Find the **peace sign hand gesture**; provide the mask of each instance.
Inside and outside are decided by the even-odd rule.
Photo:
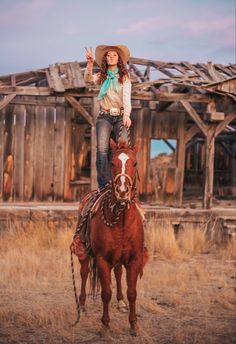
[[[93,65],[94,61],[94,57],[92,49],[92,47],[89,48],[89,50],[86,46],[85,48],[86,52],[86,56],[87,62],[89,65]]]

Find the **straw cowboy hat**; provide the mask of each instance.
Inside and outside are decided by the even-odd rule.
[[[105,53],[112,50],[113,51],[117,51],[121,58],[124,64],[126,64],[128,61],[130,57],[130,52],[127,46],[123,45],[117,45],[113,46],[109,45],[100,45],[96,47],[95,54],[95,58],[97,63],[101,68],[103,58]]]

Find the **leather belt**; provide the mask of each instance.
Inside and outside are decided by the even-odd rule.
[[[112,108],[108,110],[101,109],[100,112],[100,114],[108,114],[112,116],[118,116],[123,114],[123,108]]]

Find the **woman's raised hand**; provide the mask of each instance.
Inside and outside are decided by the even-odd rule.
[[[94,57],[92,49],[92,47],[89,48],[89,49],[86,47],[85,46],[86,54],[87,63],[91,65],[94,63]]]

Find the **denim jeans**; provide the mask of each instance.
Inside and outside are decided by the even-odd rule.
[[[109,142],[111,137],[114,141],[118,141],[120,128],[123,123],[123,115],[116,116],[112,116],[107,113],[102,113],[104,114],[99,113],[96,124],[97,145],[96,160],[97,176],[97,180],[99,188],[103,188],[105,185],[111,181],[111,161],[112,155]],[[123,130],[122,131],[122,139],[123,137]]]

